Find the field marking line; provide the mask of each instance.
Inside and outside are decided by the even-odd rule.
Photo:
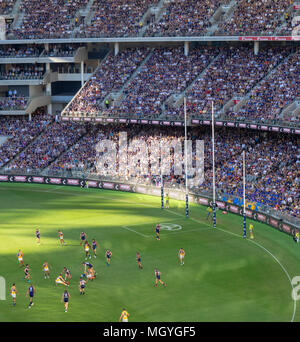
[[[259,243],[255,241],[247,239],[246,239],[247,241],[252,243],[256,245],[262,249],[266,252],[277,262],[284,272],[288,278],[293,291],[293,287],[291,278],[287,270],[286,269],[278,259],[277,257],[273,255],[270,251]],[[218,230],[222,231],[240,238],[243,238],[243,236],[237,234],[232,232],[227,231],[223,229],[217,227]],[[294,303],[294,308],[292,317],[291,322],[293,322],[295,317],[296,309],[296,301],[297,300],[293,299]]]
[[[145,222],[147,223],[143,222],[145,223],[137,223],[131,224],[127,224],[126,227],[137,226],[144,224],[148,224],[151,225],[151,224],[155,225],[157,223],[155,222]],[[167,220],[171,222],[170,223],[174,221],[175,223],[176,221],[175,217],[174,219],[169,219]]]
[[[186,230],[182,231],[184,230],[177,231],[171,232],[173,231],[168,232],[168,234],[163,237],[168,237],[169,235],[180,234],[192,232],[196,232],[194,231],[200,232],[204,231],[211,230],[211,228],[203,228],[199,229],[200,228],[196,229]]]
[[[130,231],[142,236],[147,238],[152,237],[150,235],[146,235],[136,231],[127,227],[128,226],[122,225],[124,226],[120,226],[123,228]]]

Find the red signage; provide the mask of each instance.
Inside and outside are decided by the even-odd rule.
[[[287,41],[298,40],[297,37],[289,36],[251,36],[242,36],[238,38],[241,41]]]

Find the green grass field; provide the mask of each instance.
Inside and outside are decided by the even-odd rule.
[[[0,188],[0,275],[6,279],[6,300],[0,301],[0,321],[36,321],[40,322],[79,321],[113,322],[118,321],[123,307],[128,310],[132,322],[162,321],[166,322],[211,321],[300,321],[300,312],[291,296],[291,278],[300,274],[300,246],[295,244],[291,237],[266,225],[254,222],[254,241],[242,238],[242,218],[232,214],[223,215],[219,210],[217,217],[217,229],[213,229],[206,219],[206,207],[190,204],[190,219],[185,218],[184,203],[170,199],[170,210],[160,210],[160,198],[150,196],[114,191],[53,186],[1,183]],[[100,246],[97,259],[90,259],[98,275],[96,280],[87,284],[85,296],[80,296],[78,288],[79,278],[83,272],[84,250],[79,246],[81,230],[86,233],[89,241],[95,238]],[[32,283],[36,289],[35,304],[29,311],[28,300],[25,296],[29,284],[23,279],[24,271],[18,265],[16,254],[20,248],[24,253],[24,262],[31,266]],[[55,279],[65,265],[72,273],[69,290],[71,295],[69,310],[65,313],[61,297],[65,287],[55,285]],[[162,230],[160,242],[156,240],[154,230],[156,223],[179,224],[179,230]],[[168,287],[159,286],[155,288],[154,268],[159,268]],[[9,289],[14,281],[19,292],[16,308],[12,304]],[[47,260],[51,267],[51,278],[45,280],[42,271],[43,262]],[[186,252],[185,265],[181,266],[178,257],[178,251],[181,246]],[[105,251],[108,247],[113,253],[110,267],[106,266]],[[59,246],[58,229],[63,229],[66,246]],[[143,269],[139,269],[136,262],[136,251],[141,252]],[[35,231],[38,226],[41,233],[41,245],[36,244]]]

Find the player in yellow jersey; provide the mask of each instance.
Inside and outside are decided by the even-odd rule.
[[[167,192],[166,197],[166,208],[169,209],[169,195]]]
[[[183,265],[184,265],[184,262],[185,252],[183,248],[180,248],[179,253],[178,251],[178,255],[180,260],[180,264]]]
[[[17,291],[15,283],[14,282],[10,290],[10,295],[12,296],[13,302],[13,306],[16,306],[16,298],[18,291]]]
[[[17,254],[18,262],[20,266],[20,267],[24,266],[23,261],[23,254],[21,250],[20,248]]]
[[[60,239],[61,246],[64,245],[65,245],[64,236],[63,232],[60,230],[58,230],[59,239]]]
[[[56,279],[55,281],[57,286],[57,284],[62,284],[66,286],[69,286],[65,281],[62,276],[62,274],[60,274]]]
[[[120,317],[119,321],[126,322],[128,322],[128,318],[130,315],[126,310],[124,307]]]
[[[208,218],[211,217],[212,219],[212,215],[213,209],[209,206],[207,209],[207,213],[206,220],[210,219]]]
[[[296,230],[295,235],[295,242],[298,243],[300,238],[300,234],[298,230]]]
[[[253,225],[251,222],[249,226],[250,239],[254,239],[253,229]]]
[[[49,262],[44,262],[44,263],[42,267],[44,273],[44,277],[45,279],[48,278],[49,280],[50,276],[50,267],[48,263]]]
[[[87,281],[90,280],[94,280],[95,278],[95,272],[94,268],[90,268],[89,267],[88,272],[86,275]]]
[[[89,250],[90,246],[88,242],[89,241],[85,241],[84,245],[84,249],[86,256],[85,260],[86,259],[87,261],[88,257],[90,260],[91,256],[89,253]]]

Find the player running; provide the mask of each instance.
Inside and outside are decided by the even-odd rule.
[[[128,322],[128,318],[130,315],[126,310],[124,307],[119,320],[120,322],[122,319],[122,322]]]
[[[81,247],[82,243],[85,243],[86,238],[87,240],[87,235],[83,232],[80,233],[80,239],[81,241],[80,244]]]
[[[49,262],[44,262],[44,263],[42,267],[44,274],[44,279],[48,278],[49,280],[50,276],[50,267],[48,263]]]
[[[30,307],[34,305],[33,300],[34,294],[36,293],[35,289],[32,284],[31,284],[28,289],[26,294],[26,298],[29,294],[30,300],[28,308],[32,308]]]
[[[60,230],[58,230],[59,240],[60,240],[61,246],[65,245],[64,236],[63,232]]]
[[[91,259],[91,255],[89,254],[89,250],[91,246],[89,245],[88,241],[85,241],[84,246],[85,256],[86,254],[85,260],[90,259]]]
[[[71,297],[68,291],[66,290],[65,290],[62,296],[61,302],[65,301],[64,302],[65,312],[67,312],[68,308],[69,297],[70,299]]]
[[[69,286],[65,281],[62,276],[62,274],[60,274],[56,279],[55,281],[56,285],[61,284],[63,284],[65,286]]]
[[[17,254],[18,262],[20,266],[20,267],[24,266],[23,261],[23,254],[21,250],[20,248]]]
[[[178,254],[180,260],[180,264],[183,265],[184,265],[184,262],[185,252],[183,248],[180,248]]]
[[[105,254],[106,256],[106,263],[108,267],[110,265],[111,255],[112,257],[112,252],[109,250],[107,250]]]
[[[12,297],[13,302],[13,306],[16,306],[16,297],[18,293],[18,291],[17,291],[15,283],[13,283],[11,288],[10,290],[10,294]]]
[[[40,232],[38,228],[37,228],[35,233],[36,235],[37,243],[40,244]]]
[[[70,279],[71,279],[71,274],[70,270],[66,267],[65,266],[63,271],[65,274],[65,279],[64,279],[67,284],[69,285],[69,281],[68,283],[67,278]]]
[[[86,282],[83,278],[80,278],[79,287],[80,295],[84,295],[85,294],[85,290]]]
[[[92,242],[92,247],[94,254],[94,258],[98,257],[97,256],[97,252],[96,251],[97,247],[99,247],[99,246],[95,239],[93,239]]]
[[[31,277],[29,273],[30,269],[28,264],[26,264],[24,271],[25,277],[24,275],[24,279],[26,279],[29,283],[30,281],[30,279]]]
[[[153,270],[155,271],[155,275],[156,281],[154,286],[157,287],[158,282],[164,286],[165,287],[166,287],[166,283],[165,283],[160,279],[161,275],[161,271],[160,273],[157,269]]]
[[[159,236],[160,230],[160,226],[161,225],[157,224],[155,229],[156,237],[157,240],[160,240]]]
[[[138,266],[140,269],[144,269],[143,268],[141,264],[141,257],[139,252],[136,253],[136,258]]]

